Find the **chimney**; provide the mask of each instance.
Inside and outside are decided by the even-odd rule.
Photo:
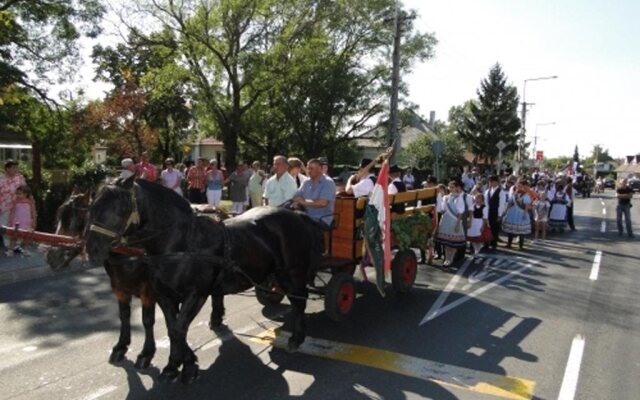
[[[639,154],[635,156],[635,163],[633,164],[640,165],[640,154]]]
[[[436,115],[435,111],[430,111],[429,122],[429,127],[433,128],[435,123],[435,115]]]
[[[629,165],[633,163],[635,157],[633,156],[626,156],[626,164],[630,164]]]

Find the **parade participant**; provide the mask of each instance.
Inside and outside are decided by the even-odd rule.
[[[232,212],[236,214],[241,214],[244,210],[245,203],[247,199],[247,188],[250,177],[246,172],[246,164],[243,162],[239,162],[235,170],[224,182],[224,184],[229,184],[229,195],[232,202]]]
[[[309,178],[295,194],[292,200],[292,207],[297,208],[304,208],[309,216],[325,225],[327,229],[333,225],[333,214],[335,205],[336,189],[333,180],[325,176],[322,172],[322,163],[317,159],[312,159],[307,162],[307,171]]]
[[[498,237],[501,227],[501,221],[505,211],[506,210],[507,198],[505,190],[501,188],[498,176],[492,175],[489,179],[489,187],[485,192],[485,197],[484,202],[488,210],[488,222],[492,235],[492,240],[489,247],[493,250],[496,250]]]
[[[465,206],[462,196],[463,191],[461,181],[451,180],[448,186],[450,193],[443,198],[441,210],[443,214],[438,226],[436,234],[436,242],[445,247],[445,257],[444,266],[452,265],[457,249],[466,247],[466,240],[463,225],[467,223],[464,219]]]
[[[567,222],[568,206],[571,201],[562,183],[557,183],[553,197],[549,197],[550,203],[551,204],[549,212],[549,227],[552,232],[558,231],[563,232],[566,226]]]
[[[26,184],[24,176],[18,172],[18,165],[15,161],[8,159],[4,165],[5,174],[0,177],[0,226],[7,226],[9,222],[9,214],[15,200],[17,188]],[[2,243],[5,248],[10,244],[7,238],[3,238]]]
[[[187,175],[188,189],[188,197],[190,202],[194,204],[203,204],[207,203],[205,191],[206,187],[206,179],[207,175],[205,167],[206,159],[200,158],[196,161],[196,165],[190,168]]]
[[[535,229],[534,240],[537,241],[540,239],[543,241],[546,240],[546,234],[549,211],[551,206],[547,196],[546,192],[540,192],[538,199],[534,201],[534,209]]]
[[[165,161],[166,170],[165,168],[161,173],[161,177],[162,185],[168,188],[173,190],[177,193],[182,196],[183,194],[181,186],[181,183],[183,179],[183,176],[180,171],[174,168],[174,158],[167,158]]]
[[[136,166],[132,158],[126,158],[121,161],[122,172],[121,170],[120,179],[125,180],[132,176],[136,175]]]
[[[565,187],[565,191],[569,199],[567,206],[567,223],[569,227],[572,231],[576,230],[574,222],[573,213],[573,207],[575,195],[574,185],[572,185],[570,179]]]
[[[358,172],[350,177],[347,181],[345,192],[356,197],[368,196],[373,190],[376,182],[376,178],[374,174],[370,172],[375,164],[375,161],[370,159],[365,158],[361,160]]]
[[[437,184],[436,201],[436,211],[438,215],[438,221],[441,221],[444,211],[444,205],[443,201],[445,196],[448,195],[448,191],[447,187],[443,184]],[[436,241],[435,244],[436,259],[441,259],[444,255],[444,251],[442,245]]]
[[[392,195],[395,194],[405,192],[407,191],[405,184],[401,178],[402,170],[396,165],[392,165],[389,169],[389,178],[390,182],[388,186],[388,194]],[[400,213],[404,213],[406,207],[404,203],[396,203],[391,206],[391,212]]]
[[[289,165],[289,174],[295,179],[298,190],[301,187],[303,182],[309,179],[305,174],[304,168],[305,170],[304,165],[300,159],[296,157],[290,157],[287,161]]]
[[[274,206],[279,206],[291,199],[296,194],[297,188],[295,180],[288,172],[288,168],[289,166],[286,157],[279,155],[273,158],[275,170],[275,174],[268,179],[266,185],[264,193],[264,197],[267,205]]]
[[[224,176],[221,170],[217,168],[217,160],[212,158],[209,162],[209,166],[206,173],[206,193],[207,203],[212,206],[216,208],[220,207],[222,195]]]
[[[474,197],[474,206],[471,213],[471,222],[467,234],[467,239],[472,245],[474,253],[474,256],[477,256],[485,245],[491,242],[492,238],[490,234],[489,235],[490,229],[488,222],[488,208],[484,202],[484,195],[478,192]]]
[[[519,247],[521,250],[524,246],[524,236],[531,234],[531,221],[529,211],[532,207],[532,200],[528,193],[527,187],[528,181],[522,180],[516,184],[516,189],[513,195],[509,200],[502,227],[503,231],[508,235],[508,241],[507,248],[511,248],[513,240],[515,236],[519,236]]]
[[[616,197],[618,200],[618,204],[616,210],[616,216],[618,232],[621,237],[623,233],[622,217],[624,216],[627,234],[629,238],[634,238],[632,228],[632,224],[630,216],[631,202],[633,195],[633,190],[628,185],[628,179],[621,179],[616,189]]]
[[[29,231],[34,231],[36,224],[36,206],[31,194],[32,194],[31,189],[26,185],[22,185],[16,189],[14,202],[10,211],[9,220],[9,224],[17,229]],[[5,254],[11,257],[14,253],[26,256],[30,256],[30,253],[23,248],[30,244],[28,239],[23,240],[20,246],[16,246],[16,238],[11,238],[9,247]]]
[[[407,190],[411,190],[414,188],[415,184],[415,179],[413,175],[412,174],[412,170],[410,167],[402,179],[402,181],[404,184]]]
[[[144,151],[140,156],[140,162],[136,165],[136,169],[137,175],[141,178],[152,182],[156,182],[157,178],[157,172],[155,166],[149,162],[148,152]]]

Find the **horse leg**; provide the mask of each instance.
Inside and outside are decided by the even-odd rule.
[[[223,323],[223,317],[225,313],[224,302],[224,295],[218,294],[211,294],[211,302],[212,308],[210,316],[209,327],[214,332],[218,333],[225,330],[225,326]]]
[[[306,330],[305,313],[308,291],[304,280],[301,280],[298,285],[294,285],[288,290],[284,289],[290,294],[287,295],[292,307],[291,317],[292,323],[292,334],[288,341],[287,347],[287,351],[293,352],[296,351],[303,342],[306,336]]]
[[[158,303],[164,315],[168,334],[170,341],[170,353],[168,362],[159,376],[159,382],[171,382],[175,380],[179,373],[178,369],[181,364],[182,358],[181,354],[182,350],[175,334],[176,330],[175,327],[177,324],[177,318],[179,307],[177,302],[163,297],[158,297]]]
[[[142,318],[145,331],[145,340],[143,348],[141,352],[138,356],[135,365],[137,369],[148,368],[152,359],[156,352],[156,348],[153,329],[155,321],[155,300],[149,295],[148,290],[144,290],[141,295],[142,309]]]
[[[190,324],[197,315],[206,301],[207,296],[200,296],[196,294],[192,294],[182,303],[175,328],[175,333],[177,340],[182,347],[182,361],[183,367],[181,375],[181,382],[184,384],[191,384],[198,378],[199,372],[199,367],[197,363],[197,357],[186,341],[186,338]]]
[[[114,292],[118,301],[120,322],[121,322],[119,340],[113,348],[108,361],[113,364],[122,361],[127,351],[131,341],[131,335],[130,320],[131,310],[130,306],[131,300],[131,295],[129,295],[120,290],[114,289]]]

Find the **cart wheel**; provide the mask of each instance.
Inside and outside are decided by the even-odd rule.
[[[270,277],[263,283],[262,288],[256,287],[255,291],[256,293],[256,297],[259,303],[265,306],[270,306],[280,304],[284,298],[284,293],[280,290],[274,277]],[[265,289],[270,289],[269,291]]]
[[[415,282],[417,270],[417,260],[413,250],[404,250],[397,253],[392,262],[392,283],[393,287],[396,292],[404,293],[409,292]]]
[[[340,322],[346,319],[347,316],[351,310],[355,299],[356,291],[353,276],[345,272],[341,272],[332,276],[332,277],[327,285],[324,302],[325,306],[325,311],[330,319],[336,322]]]

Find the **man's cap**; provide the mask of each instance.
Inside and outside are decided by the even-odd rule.
[[[401,168],[394,164],[395,165],[390,166],[389,171],[389,173],[401,173],[403,170]]]
[[[217,164],[217,160],[215,159],[210,159],[209,162],[211,164],[215,164],[213,163]]]
[[[122,168],[127,168],[129,166],[134,164],[133,160],[130,158],[126,158],[122,160],[121,163]]]
[[[371,163],[373,159],[363,158],[360,162],[359,168],[361,169],[365,167]]]
[[[328,165],[328,159],[325,157],[318,157],[318,161],[319,161],[321,165]]]

